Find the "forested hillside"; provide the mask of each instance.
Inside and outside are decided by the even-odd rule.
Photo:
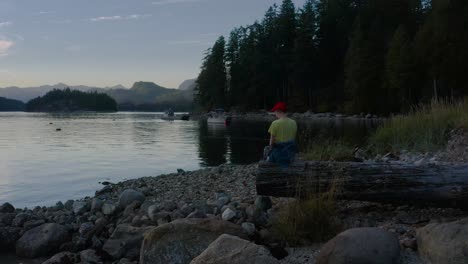
[[[316,0],[308,0],[303,7],[296,8],[291,0],[284,0],[280,6],[274,5],[267,10],[263,19],[250,25],[233,29],[228,38],[220,37],[206,53],[197,81],[196,100],[206,109],[218,107],[249,109],[267,109],[279,100],[288,102],[293,110],[334,111],[352,113],[367,112],[385,114],[406,111],[415,104],[427,102],[434,98],[460,98],[468,94],[468,48],[468,1],[462,0]]]
[[[31,100],[26,105],[26,111],[35,112],[62,112],[85,111],[111,111],[109,112],[117,111],[117,102],[107,94],[94,92],[83,92],[67,88],[63,90],[52,90],[45,95]]]
[[[23,102],[16,100],[0,97],[0,111],[24,111],[25,106]]]

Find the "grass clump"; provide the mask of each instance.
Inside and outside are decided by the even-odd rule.
[[[434,101],[430,104],[421,106],[414,108],[406,115],[395,116],[391,118],[370,137],[368,146],[371,151],[375,153],[398,152],[402,150],[407,150],[413,152],[425,152],[436,151],[445,145],[448,139],[449,132],[454,128],[463,126],[467,124],[468,116],[468,102],[466,101],[455,103],[444,101]]]
[[[303,198],[293,199],[281,205],[278,210],[272,223],[272,230],[276,237],[292,246],[306,244],[312,242],[320,242],[328,240],[337,234],[339,230],[336,220],[336,212],[337,208],[336,201],[336,196],[338,188],[337,181],[334,181],[330,188],[323,192],[317,190],[313,193],[309,193]],[[305,188],[307,191],[312,189]]]
[[[330,160],[333,161],[349,161],[353,160],[354,152],[355,148],[347,142],[340,140],[331,140],[317,140],[312,143],[309,148],[307,148],[306,152],[302,154],[303,158],[307,160],[311,160],[326,161]]]

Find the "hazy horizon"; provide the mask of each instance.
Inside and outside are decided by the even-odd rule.
[[[194,78],[198,75],[204,51],[209,48],[220,35],[227,37],[234,27],[250,24],[257,20],[261,20],[268,7],[275,3],[280,4],[282,0],[146,0],[137,2],[124,0],[105,0],[97,2],[90,0],[77,1],[65,0],[20,1],[14,0],[3,0],[0,4],[0,87],[31,87],[61,83],[99,87],[108,87],[118,85],[129,87],[136,81],[150,81],[169,88],[176,88],[185,80]],[[301,7],[305,0],[295,0],[296,7]]]

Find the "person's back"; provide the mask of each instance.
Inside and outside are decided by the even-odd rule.
[[[297,125],[295,121],[287,117],[286,112],[286,103],[281,102],[277,104],[271,111],[275,113],[277,120],[273,121],[268,131],[270,134],[270,142],[269,146],[265,148],[264,153],[264,159],[270,162],[276,163],[286,168],[293,160],[297,151],[297,147],[295,142],[297,131]]]
[[[296,139],[297,127],[296,121],[293,120],[287,117],[285,117],[277,120],[273,121],[268,131],[268,132],[276,138],[275,143],[280,144],[278,143],[283,143],[293,141]]]

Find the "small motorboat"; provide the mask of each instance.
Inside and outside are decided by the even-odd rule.
[[[162,120],[173,121],[175,120],[175,115],[172,109],[168,109],[168,111],[167,109],[162,117],[161,115],[161,118]]]
[[[231,116],[227,114],[224,110],[220,108],[213,111],[208,114],[207,122],[210,123],[224,124],[227,126],[231,124],[232,118]]]

